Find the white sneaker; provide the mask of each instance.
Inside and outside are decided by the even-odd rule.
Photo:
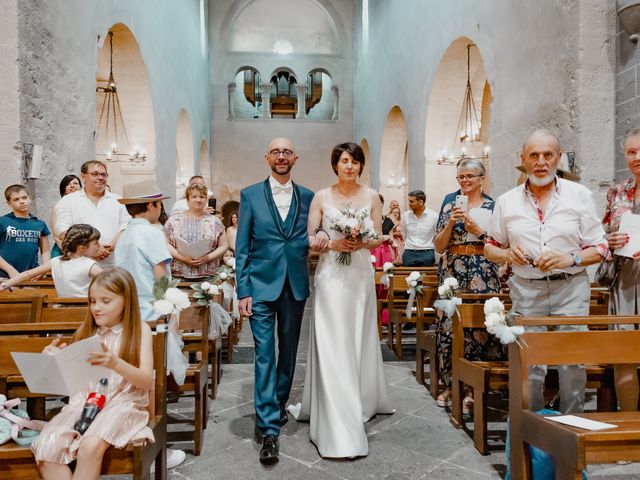
[[[176,449],[167,449],[167,469],[175,468],[183,463],[186,459],[186,455],[184,451]],[[155,463],[152,463],[150,471],[152,475],[155,471]]]

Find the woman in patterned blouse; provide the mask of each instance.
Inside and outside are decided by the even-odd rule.
[[[474,159],[461,159],[457,165],[457,179],[461,189],[447,195],[444,199],[441,208],[434,241],[435,249],[441,254],[438,273],[440,285],[447,276],[457,278],[461,290],[467,293],[496,293],[500,291],[500,282],[497,265],[487,260],[483,252],[485,231],[474,218],[480,218],[488,212],[493,212],[494,200],[482,192],[485,170],[482,161]],[[442,407],[451,406],[451,367],[452,363],[451,322],[439,309],[436,324],[437,353],[439,361],[441,378],[446,389],[438,396],[437,404]],[[465,329],[465,358],[472,360],[494,360],[507,358],[505,349],[495,337],[489,335],[485,329]],[[466,212],[455,206],[457,195],[466,195],[468,199],[468,207]],[[472,411],[473,400],[469,390],[463,402],[463,413],[468,414]]]
[[[196,184],[187,187],[185,194],[188,204],[188,209],[182,213],[172,215],[164,226],[164,230],[169,244],[169,249],[172,256],[171,271],[173,276],[191,280],[204,279],[212,276],[220,264],[220,260],[229,247],[222,221],[215,216],[204,213],[207,206],[207,189],[204,185]],[[176,240],[179,238],[190,244],[197,242],[203,239],[207,239],[209,243],[207,253],[197,258],[190,257],[178,251],[176,247]]]
[[[634,128],[627,133],[623,139],[622,146],[627,165],[632,177],[610,187],[607,194],[607,205],[603,221],[603,225],[608,235],[609,248],[612,252],[628,243],[629,239],[628,233],[619,231],[621,217],[625,214],[631,213],[640,214],[640,190],[636,188],[640,177],[640,128]],[[613,256],[621,263],[618,276],[611,290],[610,310],[612,314],[623,315],[640,315],[640,251],[634,254],[633,258]],[[621,410],[626,411],[637,411],[639,391],[636,364],[629,365],[615,365],[614,370],[616,388]],[[631,326],[621,325],[617,328],[634,328]]]

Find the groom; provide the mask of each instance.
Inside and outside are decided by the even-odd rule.
[[[259,457],[262,464],[269,466],[278,462],[280,429],[288,420],[285,404],[289,398],[295,366],[301,323],[306,300],[309,295],[309,275],[307,265],[308,247],[323,249],[328,241],[318,234],[310,239],[307,234],[307,219],[314,192],[291,182],[291,171],[298,158],[292,141],[285,138],[275,138],[269,144],[265,159],[272,172],[267,180],[241,190],[238,228],[236,242],[236,279],[240,314],[249,318],[255,345],[255,368],[254,401],[256,413],[256,437],[262,436],[262,446]],[[276,363],[275,329],[278,333],[278,356]]]

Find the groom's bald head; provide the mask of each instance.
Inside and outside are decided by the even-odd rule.
[[[273,173],[279,180],[284,181],[288,180],[290,172],[298,158],[295,152],[295,146],[291,140],[283,137],[273,138],[269,144],[265,158]]]

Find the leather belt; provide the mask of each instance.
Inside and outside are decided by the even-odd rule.
[[[447,249],[449,253],[457,255],[463,255],[467,256],[476,255],[484,255],[484,243],[477,242],[475,243],[459,244],[449,245]]]
[[[555,274],[540,278],[532,278],[527,280],[534,281],[551,281],[564,280],[568,279],[573,276],[574,276],[574,274],[564,273],[557,273],[559,274]]]

